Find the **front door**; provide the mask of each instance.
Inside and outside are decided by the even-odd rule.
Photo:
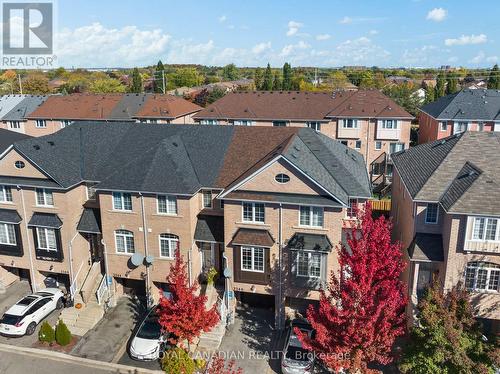
[[[215,268],[215,243],[211,243],[201,242],[200,245],[202,256],[202,270],[204,273],[208,272],[211,268]]]

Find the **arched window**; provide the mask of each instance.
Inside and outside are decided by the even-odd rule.
[[[116,253],[123,253],[130,254],[135,253],[134,235],[131,231],[125,230],[115,230],[115,235]]]
[[[282,173],[275,175],[275,179],[278,183],[282,184],[286,183],[290,181],[290,177],[286,174]]]
[[[166,258],[174,258],[175,252],[179,245],[179,240],[178,236],[171,234],[163,233],[159,235],[160,252],[160,256]]]
[[[465,284],[467,289],[471,291],[488,291],[499,292],[500,278],[500,265],[486,262],[469,262],[467,265],[465,275]]]

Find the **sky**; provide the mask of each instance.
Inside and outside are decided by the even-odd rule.
[[[288,61],[294,66],[334,67],[352,65],[391,67],[436,67],[447,65],[481,68],[490,67],[500,59],[500,0],[342,0],[254,0],[164,1],[148,0],[58,0],[56,4],[56,53],[61,67],[127,67],[153,65],[160,59],[165,63],[220,65],[234,63],[238,66],[281,66]]]

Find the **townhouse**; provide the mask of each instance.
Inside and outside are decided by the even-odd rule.
[[[444,138],[454,134],[466,131],[500,131],[500,91],[492,89],[465,89],[454,94],[445,96],[431,103],[424,105],[420,110],[419,117],[419,132],[418,139],[420,144]]]
[[[419,145],[393,155],[394,173],[392,195],[393,239],[401,242],[409,263],[406,276],[412,308],[416,306],[418,299],[433,277],[437,276],[446,291],[458,284],[464,285],[471,293],[477,316],[490,331],[499,333],[500,329],[500,157],[500,134],[493,132],[463,132],[435,141]]]
[[[184,99],[170,95],[150,94],[73,94],[69,95],[36,96],[28,95],[16,95],[4,96],[0,98],[0,111],[1,127],[33,136],[41,136],[51,134],[76,121],[89,120],[103,122],[117,122],[121,121],[132,122],[161,123],[192,123],[191,116],[203,108]]]
[[[245,126],[308,127],[339,141],[362,154],[366,163],[374,185],[385,185],[385,175],[392,175],[392,167],[390,154],[409,147],[412,116],[392,100],[377,90],[346,91],[322,92],[288,91],[267,91],[237,92],[228,94],[192,117],[197,123],[204,124],[238,125]]]
[[[228,296],[246,297],[256,295],[275,304],[279,323],[287,308],[304,310],[308,303],[319,297],[319,287],[327,281],[329,270],[338,270],[335,248],[342,239],[345,220],[353,219],[353,203],[361,204],[371,196],[369,177],[361,154],[312,129],[292,127],[282,128],[184,125],[156,126],[123,122],[111,122],[104,127],[98,122],[78,122],[52,135],[16,142],[0,159],[0,276],[4,283],[19,277],[29,278],[35,289],[48,279],[66,285],[73,295],[84,289],[93,289],[105,279],[115,294],[130,293],[145,294],[157,300],[161,291],[169,291],[165,280],[177,248],[187,262],[190,282],[198,280],[212,268],[216,269]]]

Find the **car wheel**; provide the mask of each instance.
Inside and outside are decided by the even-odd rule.
[[[59,298],[56,305],[56,309],[62,309],[64,305],[64,302],[62,297],[60,298]]]
[[[35,331],[36,327],[37,326],[35,322],[30,323],[27,327],[26,331],[26,335],[30,336],[31,334],[32,336]]]

